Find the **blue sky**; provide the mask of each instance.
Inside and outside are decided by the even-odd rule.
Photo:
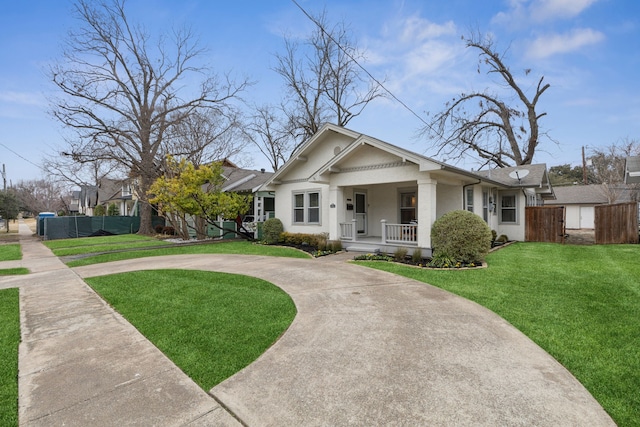
[[[474,29],[492,34],[499,51],[506,50],[506,62],[525,89],[533,86],[542,75],[551,86],[539,103],[539,111],[548,113],[539,123],[554,141],[544,140],[533,162],[554,165],[581,162],[581,147],[603,147],[627,138],[640,141],[640,2],[633,0],[502,0],[396,1],[392,0],[328,1],[299,0],[300,5],[313,15],[325,8],[330,22],[345,20],[367,57],[365,67],[419,116],[440,111],[445,101],[462,92],[485,89],[491,82],[476,72],[477,53],[464,48],[461,36]],[[78,25],[71,12],[73,3],[63,0],[26,0],[4,3],[0,21],[0,42],[2,57],[0,72],[0,162],[6,165],[8,179],[14,182],[47,176],[37,166],[43,157],[51,156],[62,143],[62,128],[48,113],[47,97],[54,89],[46,74],[48,65],[59,58],[66,31]],[[229,71],[257,82],[243,97],[253,103],[278,102],[282,91],[282,81],[271,69],[275,62],[272,54],[283,51],[283,34],[293,37],[309,34],[313,25],[292,1],[127,0],[128,20],[141,23],[154,35],[171,26],[189,25],[200,38],[200,44],[208,49],[207,62],[220,74]],[[429,140],[414,138],[421,121],[398,103],[389,98],[371,103],[362,115],[348,123],[352,129],[426,155],[435,154]],[[268,162],[255,150],[247,150],[246,157],[253,159],[252,168],[268,167]],[[475,167],[472,157],[456,164],[463,167]],[[530,68],[532,72],[526,77],[523,70]]]

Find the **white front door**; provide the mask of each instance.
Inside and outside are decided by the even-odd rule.
[[[355,202],[355,214],[357,234],[360,235],[367,235],[367,212],[366,193],[362,193],[354,192]]]

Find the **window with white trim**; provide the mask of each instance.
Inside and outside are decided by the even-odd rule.
[[[468,187],[466,190],[466,210],[473,213],[474,211],[474,191],[473,187]]]
[[[501,194],[500,213],[500,221],[503,223],[517,223],[517,194],[513,193],[509,194]]]
[[[320,201],[321,199],[319,191],[309,191],[305,192],[293,193],[293,223],[300,224],[320,224]]]

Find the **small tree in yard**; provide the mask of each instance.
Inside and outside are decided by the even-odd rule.
[[[102,205],[97,205],[96,207],[95,205],[93,212],[93,216],[105,216],[106,212],[106,210],[104,206]]]
[[[119,207],[114,203],[109,204],[109,205],[107,209],[107,215],[110,216],[119,216],[120,214]]]
[[[169,155],[166,162],[166,167],[171,175],[158,178],[151,187],[149,194],[151,203],[157,203],[163,213],[175,213],[184,217],[188,215],[195,217],[203,218],[206,222],[221,230],[233,232],[252,241],[253,237],[243,232],[229,229],[224,229],[217,223],[218,217],[235,218],[249,209],[251,197],[222,191],[225,180],[222,173],[222,165],[218,163],[196,167],[192,163],[185,160],[177,161]],[[206,237],[201,231],[196,230],[198,239]]]
[[[456,210],[448,213],[436,220],[432,228],[431,238],[433,250],[433,259],[440,258],[461,263],[474,263],[482,261],[487,254],[491,246],[492,234],[490,228],[479,216],[464,210]]]

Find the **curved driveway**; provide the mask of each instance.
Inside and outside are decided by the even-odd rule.
[[[464,426],[608,426],[614,424],[600,406],[576,379],[556,361],[516,329],[493,313],[474,303],[423,283],[344,262],[346,257],[335,256],[311,260],[235,255],[184,255],[140,259],[76,268],[74,272],[83,277],[146,269],[179,268],[239,273],[262,278],[283,288],[294,299],[298,313],[288,332],[254,363],[209,391],[215,400],[239,422],[248,426],[343,426],[347,425]]]

